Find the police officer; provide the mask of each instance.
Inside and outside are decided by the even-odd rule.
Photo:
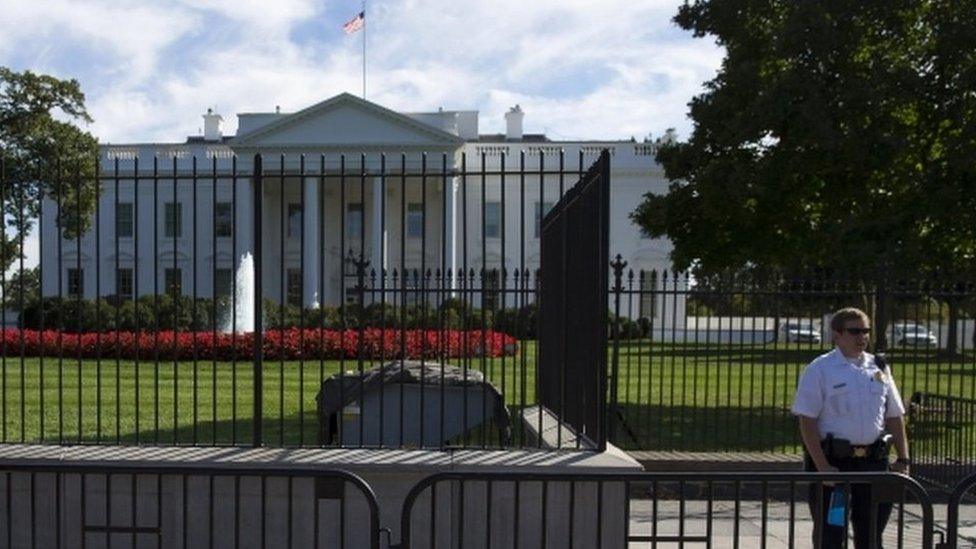
[[[834,313],[830,323],[835,349],[817,358],[807,366],[800,378],[792,411],[799,419],[800,430],[805,448],[805,468],[809,471],[829,472],[846,471],[889,471],[889,450],[892,444],[898,457],[890,469],[908,475],[910,462],[904,419],[905,408],[889,369],[867,351],[871,323],[864,312],[855,308],[845,308]],[[839,548],[844,546],[845,528],[827,524],[827,513],[832,487],[811,483],[809,502],[814,522],[814,544],[820,538],[823,548]],[[855,549],[867,549],[870,545],[871,487],[865,484],[852,484],[849,504],[850,522],[853,528]],[[881,537],[891,512],[892,503],[878,503],[876,548],[882,548]],[[818,504],[823,505],[819,513],[815,509]]]

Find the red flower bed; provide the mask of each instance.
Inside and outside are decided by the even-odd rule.
[[[292,329],[271,330],[264,333],[263,352],[265,359],[294,359],[385,358],[446,358],[513,355],[517,349],[517,341],[509,335],[492,331],[458,331],[375,329],[353,330]],[[91,358],[108,358],[180,360],[205,359],[228,360],[248,360],[253,358],[253,333],[235,335],[209,332],[183,332],[163,331],[156,333],[112,332],[75,334],[32,330],[3,329],[0,344],[0,355],[20,356],[23,335],[23,356],[61,356]]]

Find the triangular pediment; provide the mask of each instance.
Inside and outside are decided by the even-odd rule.
[[[232,147],[263,148],[296,148],[373,147],[377,146],[392,147],[396,146],[441,148],[459,146],[464,141],[452,134],[422,123],[399,113],[347,93],[343,93],[293,114],[285,116],[252,132],[236,137],[228,143]]]

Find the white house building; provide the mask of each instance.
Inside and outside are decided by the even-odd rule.
[[[478,111],[397,112],[345,93],[296,112],[240,113],[236,136],[221,135],[219,113],[205,113],[203,134],[178,143],[105,144],[101,148],[102,187],[95,221],[80,240],[58,239],[56,197],[45,198],[42,211],[42,282],[44,295],[120,296],[145,295],[176,287],[185,294],[206,297],[227,293],[242,256],[255,249],[253,157],[260,153],[263,161],[261,233],[263,253],[262,272],[264,297],[306,305],[340,303],[350,283],[344,257],[352,250],[370,261],[370,268],[403,269],[536,269],[539,264],[538,219],[578,177],[552,173],[560,168],[560,151],[567,171],[589,166],[605,147],[611,154],[611,253],[622,255],[632,269],[667,269],[668,241],[646,238],[628,216],[647,191],[665,192],[666,184],[661,167],[654,162],[653,144],[630,141],[554,141],[543,135],[523,133],[523,113],[518,106],[506,114],[506,134],[480,134]],[[653,303],[640,303],[630,316],[652,316]]]

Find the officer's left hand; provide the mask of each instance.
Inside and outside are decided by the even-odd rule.
[[[905,463],[893,462],[890,466],[890,470],[893,472],[900,473],[906,475],[910,475],[910,468],[909,464]]]

